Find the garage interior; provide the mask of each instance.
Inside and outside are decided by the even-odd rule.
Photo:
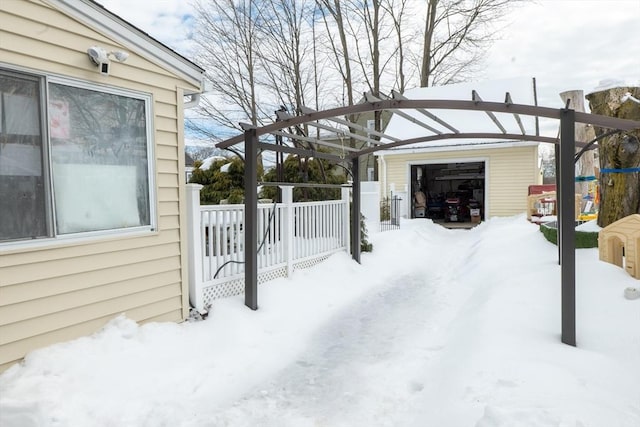
[[[465,162],[411,165],[411,181],[412,201],[411,218],[429,218],[436,222],[445,224],[451,227],[471,227],[479,223],[484,217],[485,195],[485,161]]]

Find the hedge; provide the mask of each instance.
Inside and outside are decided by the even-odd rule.
[[[590,232],[575,230],[575,248],[598,248],[598,232]],[[540,225],[540,230],[548,241],[557,245],[557,224],[554,220],[554,222],[545,223]]]

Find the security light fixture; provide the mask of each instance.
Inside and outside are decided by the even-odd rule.
[[[119,62],[123,62],[126,61],[129,56],[130,55],[126,52],[122,51],[114,51],[110,52],[110,55],[113,55],[114,59]]]
[[[87,51],[87,53],[92,62],[99,68],[99,72],[104,75],[108,76],[110,72],[110,60],[112,59],[118,62],[124,62],[128,58],[129,54],[123,51],[113,51],[107,52],[104,48],[96,46],[91,46]]]

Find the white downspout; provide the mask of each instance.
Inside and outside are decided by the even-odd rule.
[[[184,109],[188,109],[196,107],[199,105],[200,99],[201,94],[199,93],[193,93],[187,95],[190,96],[190,100],[187,102],[183,102],[183,107]]]
[[[381,183],[382,197],[387,197],[387,188],[386,184],[387,176],[386,163],[384,157],[384,155],[378,155],[379,160],[381,165],[380,164],[380,168],[382,171],[382,181]]]

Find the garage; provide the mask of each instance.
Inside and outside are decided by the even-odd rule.
[[[485,161],[469,161],[467,162],[429,163],[421,164],[410,165],[412,203],[411,218],[429,218],[437,222],[454,223],[478,223],[484,218],[486,169]]]

